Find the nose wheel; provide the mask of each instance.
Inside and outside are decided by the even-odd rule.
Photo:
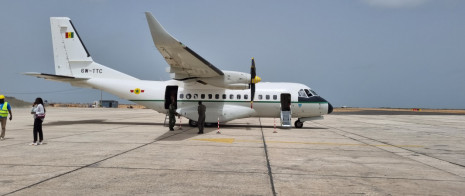
[[[296,120],[294,124],[295,126],[295,128],[302,128],[303,126],[303,122],[299,121],[301,120]]]

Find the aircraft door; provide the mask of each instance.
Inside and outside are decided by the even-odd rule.
[[[283,127],[291,127],[291,94],[285,93],[284,93],[280,95],[281,101],[281,123]]]
[[[178,86],[166,86],[165,94],[165,98],[164,103],[165,109],[169,109],[169,105],[171,104],[173,98],[175,102],[175,106],[177,109],[177,100]]]
[[[287,93],[285,95],[284,93],[280,95],[281,101],[281,111],[291,111],[290,107],[291,105],[291,95]]]

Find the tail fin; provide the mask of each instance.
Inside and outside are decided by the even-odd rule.
[[[67,76],[79,78],[107,78],[130,79],[137,79],[133,77],[104,66],[94,62],[73,24],[69,18],[65,17],[50,17],[53,47],[56,75]]]

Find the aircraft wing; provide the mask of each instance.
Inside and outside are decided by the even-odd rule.
[[[145,12],[146,16],[153,40],[155,45],[166,61],[170,66],[169,73],[175,73],[171,77],[177,80],[184,80],[193,78],[204,77],[213,77],[217,76],[224,75],[224,73],[192,50],[177,40],[169,34],[153,16],[150,12]]]

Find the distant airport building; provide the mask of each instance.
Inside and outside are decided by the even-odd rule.
[[[106,108],[118,108],[118,101],[112,100],[101,100],[100,102],[100,106]]]

